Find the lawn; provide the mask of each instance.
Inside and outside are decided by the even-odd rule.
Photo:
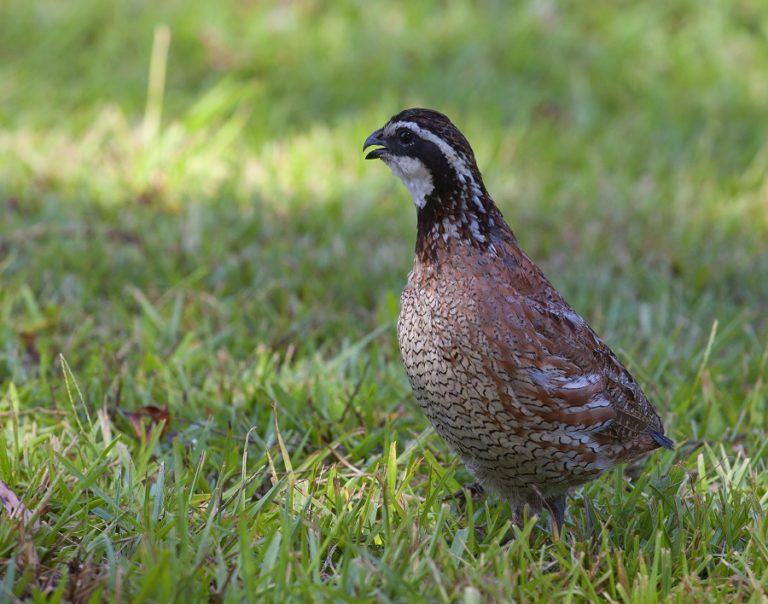
[[[768,601],[768,10],[762,0],[430,2],[204,2],[7,1],[0,22],[0,412],[0,601],[553,602]],[[562,539],[550,535],[548,519],[531,517],[518,529],[506,504],[491,495],[476,501],[445,501],[469,476],[430,427],[414,400],[399,359],[394,326],[415,240],[415,212],[406,190],[381,164],[363,161],[362,141],[394,113],[416,104],[446,111],[472,141],[488,187],[528,253],[620,356],[658,407],[677,448],[611,473],[573,494]]]

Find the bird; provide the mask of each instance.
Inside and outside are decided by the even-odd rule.
[[[485,186],[470,143],[445,114],[428,108],[409,108],[398,113],[367,137],[362,148],[367,160],[381,159],[406,186],[416,207],[417,231],[413,266],[401,295],[397,332],[400,352],[414,396],[437,432],[476,478],[475,490],[493,492],[510,503],[517,514],[525,508],[549,511],[558,535],[565,521],[568,492],[622,463],[639,458],[658,448],[672,449],[675,443],[665,435],[660,415],[617,356],[563,297],[524,251]]]

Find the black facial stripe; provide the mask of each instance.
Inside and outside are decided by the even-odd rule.
[[[414,133],[413,143],[406,145],[401,144],[396,134],[387,143],[389,151],[392,155],[415,158],[421,161],[430,173],[435,187],[434,195],[439,195],[456,187],[459,181],[454,169],[448,161],[440,148],[431,141],[426,140]]]

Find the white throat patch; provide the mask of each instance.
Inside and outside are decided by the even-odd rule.
[[[390,156],[385,158],[385,163],[389,166],[392,172],[401,179],[409,191],[417,208],[421,209],[425,206],[427,197],[434,189],[434,185],[430,171],[426,167],[423,162],[416,158],[404,156]]]

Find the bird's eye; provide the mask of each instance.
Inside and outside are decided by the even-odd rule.
[[[403,128],[405,129],[401,129],[397,132],[397,136],[400,143],[404,145],[409,145],[413,143],[415,139],[414,133],[411,130]]]

